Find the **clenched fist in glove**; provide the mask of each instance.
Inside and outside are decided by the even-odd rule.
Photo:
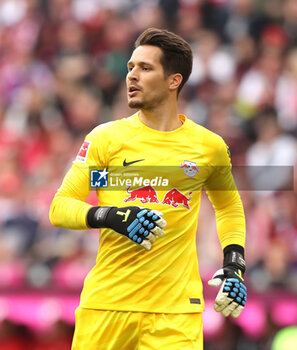
[[[247,289],[244,283],[243,275],[245,270],[244,252],[242,246],[231,245],[224,248],[224,267],[216,272],[208,283],[211,286],[216,287],[221,286],[215,301],[215,310],[222,313],[226,317],[231,314],[234,318],[238,317],[242,311],[246,303],[247,295]]]
[[[163,230],[167,225],[166,221],[162,218],[163,214],[158,211],[139,207],[137,206],[132,206],[128,207],[94,207],[90,209],[87,215],[87,222],[89,227],[96,228],[111,228],[116,232],[127,237],[132,241],[150,251],[152,245],[151,242],[155,242],[156,236],[163,236],[164,232]]]

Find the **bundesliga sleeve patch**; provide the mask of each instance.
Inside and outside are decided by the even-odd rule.
[[[90,146],[92,142],[90,141],[84,141],[76,157],[76,161],[83,162],[81,163],[86,163],[88,153],[89,149]]]

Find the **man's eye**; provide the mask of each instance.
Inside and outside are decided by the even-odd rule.
[[[151,69],[148,67],[143,67],[144,72],[145,71],[149,71]]]

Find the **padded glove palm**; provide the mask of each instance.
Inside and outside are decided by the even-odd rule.
[[[237,252],[231,251],[225,256],[224,263],[224,267],[216,272],[212,277],[212,279],[207,283],[211,286],[216,287],[221,286],[215,301],[215,305],[214,307],[217,312],[221,312],[225,318],[231,314],[235,319],[239,316],[243,309],[246,303],[247,295],[247,289],[244,283],[243,273],[245,272],[245,263],[243,258],[241,254]]]

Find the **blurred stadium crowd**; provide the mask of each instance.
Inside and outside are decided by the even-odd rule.
[[[245,208],[247,221],[247,239],[246,256],[248,265],[247,282],[256,313],[249,317],[247,322],[255,323],[255,314],[264,319],[261,331],[251,335],[243,325],[229,321],[214,321],[218,316],[210,314],[211,324],[219,324],[218,329],[208,336],[206,319],[206,350],[269,350],[274,333],[280,328],[297,322],[297,215],[296,176],[293,172],[297,159],[297,0],[39,0],[0,0],[0,283],[0,348],[6,350],[69,349],[73,324],[57,320],[42,339],[32,337],[30,327],[14,323],[5,312],[5,295],[10,292],[16,295],[38,290],[36,297],[46,291],[70,295],[79,293],[84,276],[94,264],[98,245],[98,234],[95,230],[79,232],[51,227],[48,217],[49,204],[65,173],[70,166],[86,134],[97,124],[131,115],[134,111],[127,108],[125,86],[126,64],[133,48],[133,42],[141,31],[151,26],[173,30],[190,42],[194,53],[193,72],[180,97],[180,110],[190,118],[222,136],[230,147],[233,165]],[[214,213],[204,194],[200,216],[197,245],[201,274],[205,280],[221,265],[222,255],[216,234]],[[258,169],[253,178],[257,192],[244,185],[249,177],[249,169]],[[260,187],[272,178],[277,178],[277,185],[274,189]],[[280,295],[288,304],[275,311]],[[206,297],[214,298],[214,293],[206,288]],[[95,204],[95,197],[92,192],[88,201]],[[273,172],[280,166],[281,172]]]

